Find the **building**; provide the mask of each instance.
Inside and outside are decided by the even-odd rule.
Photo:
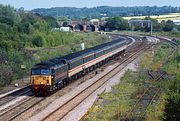
[[[60,27],[60,31],[69,32],[70,31],[70,27]]]
[[[173,23],[176,25],[180,25],[180,20],[173,20]]]

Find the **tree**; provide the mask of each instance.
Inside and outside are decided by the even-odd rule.
[[[0,64],[0,69],[1,67],[0,72],[0,86],[4,86],[5,84],[9,84],[12,80],[13,74],[12,67],[9,66],[11,65],[5,64]]]
[[[35,36],[32,41],[32,43],[34,46],[41,47],[45,44],[44,41],[43,37],[39,35],[35,35]]]
[[[165,117],[164,120],[167,121],[179,121],[180,119],[180,83],[179,78],[180,80],[180,75],[178,74],[175,78],[175,80],[171,82],[170,86],[169,87],[169,92],[167,102],[165,106],[164,117]]]
[[[169,97],[165,106],[165,115],[164,113],[165,116],[164,120],[167,121],[179,121],[180,119],[180,94],[175,93],[171,93],[173,94],[169,95]]]
[[[163,29],[165,31],[169,31],[173,30],[174,26],[175,28],[175,23],[174,25],[173,21],[169,20],[166,22],[165,23]]]
[[[157,19],[154,19],[150,17],[145,17],[145,20],[151,20],[153,25],[153,31],[162,31],[162,26],[163,28],[162,23],[159,23]],[[146,32],[149,32],[150,31],[150,27],[146,26],[145,29]]]
[[[144,16],[157,15],[170,13],[175,12],[173,13],[178,13],[180,12],[180,8],[179,7],[165,6],[160,7],[154,6],[146,6],[138,7],[140,6],[134,7],[119,7],[103,6],[99,6],[97,7],[89,8],[83,7],[85,8],[66,7],[62,7],[50,8],[46,9],[44,8],[40,8],[32,10],[32,12],[35,12],[41,14],[41,15],[50,16],[56,17],[58,13],[58,16],[66,16],[70,19],[75,19],[80,20],[83,18],[90,18],[88,19],[97,18],[107,17],[122,16]]]
[[[180,31],[180,25],[177,26],[178,31]]]
[[[28,34],[32,31],[32,27],[31,26],[28,22],[23,22],[25,23],[20,23],[18,26],[18,30],[19,32]]]
[[[9,5],[5,6],[4,6],[0,4],[0,23],[5,23],[12,26],[16,23],[20,22],[20,16],[16,13],[14,8]]]
[[[64,23],[63,21],[63,26],[66,27],[68,26],[68,22],[66,20]]]
[[[105,26],[111,30],[124,30],[128,29],[128,21],[126,20],[121,17],[110,17],[112,18],[108,18],[107,21],[106,25]]]
[[[8,59],[7,56],[8,56],[7,52],[1,49],[0,50],[0,64],[7,63]]]

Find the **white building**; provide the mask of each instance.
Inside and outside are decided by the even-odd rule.
[[[180,25],[180,20],[173,20],[173,23],[177,25]]]
[[[60,31],[69,32],[70,31],[70,27],[60,27]]]

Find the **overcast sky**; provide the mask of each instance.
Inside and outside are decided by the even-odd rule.
[[[93,7],[106,5],[107,6],[151,6],[155,5],[160,6],[168,5],[180,7],[180,0],[0,0],[0,4],[4,4],[5,5],[9,4],[15,7],[16,8],[24,7],[25,9],[30,10],[36,8],[42,8],[59,7]]]

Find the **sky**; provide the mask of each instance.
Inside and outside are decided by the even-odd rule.
[[[42,8],[59,7],[79,7],[77,8],[88,7],[105,6],[155,6],[153,5],[161,6],[168,5],[180,7],[180,0],[0,0],[0,4],[6,5],[9,4],[14,7],[17,8],[23,7],[27,10],[29,10],[37,8]]]

